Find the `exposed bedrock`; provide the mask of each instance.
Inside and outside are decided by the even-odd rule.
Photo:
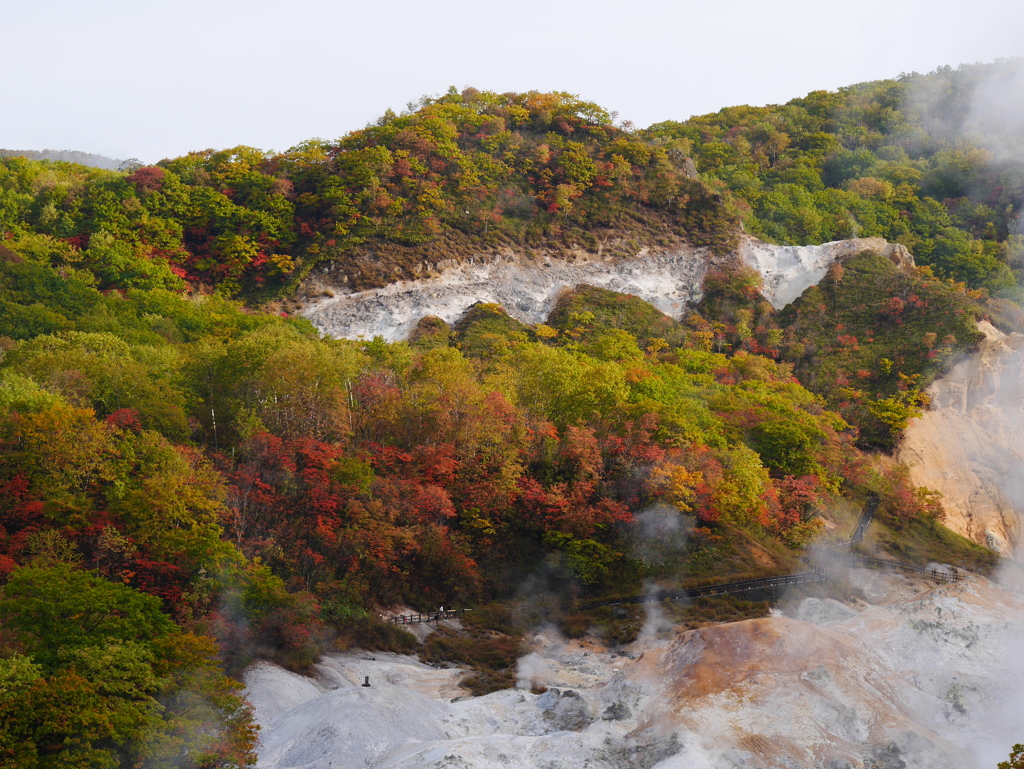
[[[978,327],[987,335],[977,351],[961,360],[950,372],[932,384],[928,391],[931,401],[930,409],[908,426],[899,449],[899,459],[909,465],[913,483],[942,492],[947,526],[963,535],[1008,555],[1021,551],[1021,517],[1024,512],[1024,335],[1002,333],[984,321]]]
[[[565,641],[544,630],[527,639],[534,651],[519,662],[523,688],[468,698],[458,688],[459,670],[442,670],[393,654],[357,652],[329,655],[308,679],[264,662],[250,668],[244,678],[261,730],[260,769],[337,769],[344,766],[389,769],[536,769],[543,766],[564,769],[895,769],[985,769],[1005,757],[1013,741],[1019,741],[1019,661],[1013,651],[1021,635],[1022,598],[978,576],[940,588],[918,579],[854,568],[846,578],[867,600],[846,603],[809,597],[791,606],[787,614],[693,630],[670,640],[639,641],[622,654],[590,641]]]
[[[433,315],[453,324],[476,302],[498,303],[512,316],[528,324],[545,320],[563,291],[584,284],[637,296],[678,320],[702,295],[703,280],[710,266],[719,260],[706,248],[642,249],[632,259],[604,259],[581,252],[572,260],[550,257],[537,259],[509,251],[491,258],[437,266],[443,270],[439,276],[395,283],[385,287],[356,292],[344,288],[344,277],[329,265],[320,269],[304,282],[303,293],[311,297],[302,313],[324,332],[337,338],[368,339],[379,335],[391,341],[405,338],[423,316]],[[777,308],[783,307],[823,278],[831,264],[868,249],[880,252],[902,266],[914,265],[906,249],[877,238],[840,241],[814,246],[775,246],[745,237],[735,256],[764,275],[764,296]]]
[[[797,246],[782,246],[767,244],[752,238],[747,238],[740,244],[739,253],[744,262],[758,270],[763,278],[762,294],[777,310],[794,301],[808,288],[818,283],[826,275],[832,263],[841,262],[861,252],[872,250],[889,259],[904,271],[915,266],[910,251],[900,244],[891,244],[881,238],[869,238],[835,241],[819,245]]]

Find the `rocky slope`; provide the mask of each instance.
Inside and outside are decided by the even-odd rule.
[[[856,569],[848,577],[865,598],[848,604],[812,598],[795,601],[785,615],[706,628],[664,640],[644,639],[620,654],[587,642],[565,642],[543,631],[530,640],[534,651],[521,662],[521,688],[472,699],[454,695],[454,671],[440,670],[394,655],[346,654],[325,659],[315,679],[305,679],[264,663],[250,669],[245,680],[263,730],[260,765],[263,769],[349,767],[401,769],[511,767],[718,769],[756,766],[765,769],[960,769],[992,765],[1020,735],[1019,710],[1011,706],[1016,672],[1010,651],[1024,629],[1024,599],[980,577],[942,587],[903,577]],[[371,687],[360,685],[369,674]]]
[[[818,283],[826,275],[832,263],[841,262],[865,250],[872,250],[889,259],[902,269],[911,269],[914,265],[913,257],[903,245],[889,243],[881,238],[866,238],[830,242],[820,245],[798,246],[780,246],[764,243],[753,238],[746,238],[740,243],[739,254],[744,262],[758,270],[763,278],[762,294],[777,309],[781,309],[798,298],[806,289]]]
[[[942,492],[949,528],[1005,554],[1020,550],[1021,517],[1024,513],[1024,342],[1024,335],[1002,333],[986,322],[979,326],[986,336],[978,351],[959,362],[951,371],[928,388],[932,406],[906,430],[898,457],[910,466],[913,482]]]
[[[632,259],[603,259],[581,250],[572,260],[550,257],[537,260],[511,251],[493,257],[444,266],[440,276],[395,283],[382,288],[353,292],[346,289],[343,281],[334,280],[329,266],[305,281],[301,294],[311,297],[300,312],[322,330],[333,337],[358,339],[379,336],[391,341],[405,338],[421,318],[430,314],[453,324],[476,302],[495,302],[520,321],[533,324],[545,320],[562,292],[581,283],[637,296],[678,320],[692,303],[699,302],[704,275],[717,258],[706,248],[651,249],[644,247]],[[762,273],[766,298],[779,309],[823,277],[831,264],[868,249],[878,250],[903,266],[914,264],[907,250],[878,238],[839,241],[816,246],[775,246],[745,237],[735,256]]]

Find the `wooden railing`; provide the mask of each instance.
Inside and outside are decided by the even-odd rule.
[[[424,613],[408,614],[388,615],[384,618],[390,623],[404,625],[434,622],[447,619],[455,619],[472,610],[464,607],[460,609],[454,609]]]
[[[806,572],[777,576],[670,591],[660,590],[646,595],[580,603],[580,609],[589,609],[610,606],[653,603],[668,601],[688,600],[693,598],[771,590],[795,585],[824,582],[832,578],[829,573],[821,569],[813,569]]]
[[[881,500],[876,496],[872,495],[867,499],[863,508],[856,528],[849,539],[840,542],[818,545],[816,549],[823,550],[833,550],[846,548],[861,542],[867,529],[872,521],[879,506]]]
[[[859,563],[865,565],[899,570],[923,576],[936,581],[956,583],[963,577],[955,567],[948,571],[924,567],[908,563],[866,556],[851,552],[850,557],[851,563]]]
[[[806,572],[670,591],[661,590],[646,595],[580,603],[580,609],[585,609],[692,599],[720,595],[733,595],[758,591],[775,591],[780,588],[798,585],[826,582],[834,579],[834,575],[826,569],[814,568]],[[848,556],[851,563],[898,570],[923,576],[937,582],[956,583],[963,577],[956,569],[949,571],[927,568],[904,562],[870,557],[852,553]]]

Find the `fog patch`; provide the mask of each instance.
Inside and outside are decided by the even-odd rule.
[[[991,64],[963,65],[956,70],[949,67],[941,67],[934,73],[924,76],[914,73],[904,78],[906,85],[903,108],[916,123],[941,144],[951,145],[963,138],[991,152],[999,161],[1020,161],[1022,144],[1024,140],[1024,59],[1004,59]],[[913,146],[912,138],[908,137],[903,143],[911,142],[909,149],[913,155],[926,148]]]
[[[550,618],[558,615],[578,585],[568,568],[552,559],[540,563],[519,585],[516,591],[516,597],[512,605],[512,615],[514,624],[531,632],[547,634],[559,632],[551,623]]]
[[[517,668],[517,689],[536,690],[547,686],[552,677],[553,669],[549,661],[536,652],[532,652],[518,659]]]
[[[980,140],[981,145],[993,153],[998,161],[1019,162],[1023,160],[1022,151],[1024,147],[1024,58],[997,63],[990,73],[976,85],[970,101],[970,107],[963,126],[965,133]]]
[[[677,508],[667,505],[655,505],[644,510],[636,516],[636,556],[650,572],[672,576],[673,569],[681,568],[686,546],[694,524],[694,519],[683,515]],[[674,624],[666,615],[660,601],[654,600],[660,586],[652,579],[644,583],[642,594],[647,600],[641,604],[645,618],[644,623],[635,642],[639,646],[649,646],[668,637]]]
[[[677,508],[667,505],[656,505],[647,508],[635,516],[635,533],[637,538],[636,555],[648,569],[662,569],[679,559],[683,553],[694,525],[694,518],[682,515]]]
[[[991,717],[985,720],[985,731],[971,747],[977,767],[990,767],[1007,760],[1014,745],[1024,742],[1024,690],[1019,683],[1024,680],[1024,657],[1019,653],[1024,646],[1024,563],[1018,558],[1003,558],[994,580],[1008,593],[1018,598],[1016,607],[1009,610],[1016,616],[1016,621],[1008,624],[999,660],[1005,666],[1003,691],[996,693],[996,699],[1001,701],[1000,706],[992,709]],[[1017,483],[1024,474],[1023,467],[1017,474]]]
[[[671,632],[674,624],[665,614],[660,602],[652,600],[642,604],[645,617],[644,623],[634,644],[635,646],[644,647],[659,643],[667,638]],[[655,591],[655,586],[649,583],[645,588],[645,594],[649,595]]]

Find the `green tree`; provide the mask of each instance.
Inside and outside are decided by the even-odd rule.
[[[0,624],[13,633],[23,652],[0,661],[0,756],[5,766],[44,767],[241,767],[252,763],[255,738],[250,715],[236,695],[237,686],[218,671],[213,643],[182,632],[161,612],[159,599],[64,564],[47,567],[23,567],[14,571],[0,594]]]
[[[149,642],[170,632],[175,626],[162,612],[159,599],[66,565],[58,565],[48,568],[22,568],[15,571],[4,587],[0,601],[0,613],[6,626],[22,634],[26,650],[47,672],[57,667],[63,654],[102,643],[133,642]]]
[[[1007,761],[1000,762],[997,766],[997,769],[1024,769],[1024,745],[1020,744],[1015,744]]]

